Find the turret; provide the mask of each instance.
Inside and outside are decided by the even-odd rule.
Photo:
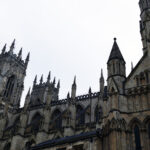
[[[123,81],[125,80],[126,76],[126,69],[125,64],[126,64],[124,59],[122,55],[118,45],[116,41],[116,38],[114,38],[114,42],[109,58],[107,63],[108,75],[108,80],[107,78],[108,84],[109,89],[112,85],[112,82],[116,82],[114,84],[119,87],[121,93],[121,90],[123,93]]]
[[[76,83],[76,75],[74,78],[74,81],[72,85],[71,96],[71,98],[75,99],[76,95],[77,86]]]
[[[147,51],[150,57],[150,51],[149,53],[150,49],[150,27],[149,29],[150,23],[150,1],[148,0],[141,0],[139,2],[139,4],[141,12],[140,18],[141,16],[140,26],[140,30],[142,39],[143,47],[143,54],[147,53]]]

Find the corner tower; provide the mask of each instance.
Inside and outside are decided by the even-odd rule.
[[[14,108],[19,108],[20,104],[20,101],[22,93],[24,86],[24,79],[26,75],[26,71],[29,60],[29,53],[25,61],[23,60],[22,59],[22,47],[20,50],[18,54],[19,55],[14,54],[15,43],[15,39],[12,43],[8,52],[6,52],[6,45],[4,46],[0,55],[0,101],[3,103],[8,103]]]
[[[144,54],[148,52],[150,56],[150,0],[140,0],[139,3],[140,8],[141,12],[140,18],[141,16],[140,27],[140,31],[142,39],[143,48],[143,52]]]

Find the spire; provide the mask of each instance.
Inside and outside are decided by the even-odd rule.
[[[50,70],[47,78],[47,83],[51,82],[50,81],[51,75],[51,73]]]
[[[70,99],[70,93],[68,91],[67,98],[68,99]]]
[[[26,58],[25,63],[26,67],[27,67],[29,60],[30,56],[30,52],[29,52]]]
[[[74,100],[76,96],[76,88],[77,90],[76,81],[76,77],[75,75],[74,80],[72,86],[71,92],[71,96]]]
[[[104,82],[103,69],[101,69],[101,73],[100,82],[100,92],[103,92],[104,90]]]
[[[5,44],[2,50],[2,53],[0,54],[4,54],[6,50],[6,44]]]
[[[40,80],[40,84],[44,83],[43,82],[43,75],[42,75]]]
[[[73,85],[76,86],[76,77],[75,75]]]
[[[12,54],[13,54],[13,51],[15,47],[15,38],[10,47],[9,53]]]
[[[21,48],[18,54],[18,57],[21,61],[22,57],[22,48]]]
[[[57,84],[57,89],[61,88],[60,87],[60,79]]]
[[[36,85],[37,81],[37,76],[36,74],[34,81],[34,85]]]
[[[55,87],[56,80],[55,76],[53,80],[53,84]]]
[[[110,60],[114,59],[118,59],[121,60],[125,62],[120,50],[116,41],[118,39],[114,38],[114,43],[110,54],[107,64]]]

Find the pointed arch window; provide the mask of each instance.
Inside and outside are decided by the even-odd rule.
[[[41,125],[42,117],[38,112],[37,115],[36,113],[32,119],[31,123],[32,129],[33,132],[37,133],[39,130]]]
[[[76,117],[78,121],[77,122],[78,125],[83,125],[85,122],[85,113],[83,109],[79,104],[77,107],[76,114],[78,115]]]
[[[55,124],[55,128],[57,129],[61,129],[62,127],[62,116],[60,110],[56,109],[53,113],[52,116],[52,120]]]
[[[136,150],[141,150],[141,145],[140,132],[139,128],[136,124],[134,128],[134,132],[135,144]]]
[[[10,77],[9,77],[6,85],[4,93],[4,97],[8,98],[9,97],[12,95],[13,90],[15,82],[15,76],[13,75]]]

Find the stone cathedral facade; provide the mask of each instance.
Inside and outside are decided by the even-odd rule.
[[[135,67],[132,67],[130,74],[126,77],[126,64],[115,38],[107,64],[108,75],[107,78],[107,86],[104,85],[104,78],[102,73],[99,81],[100,89],[98,92],[94,92],[90,89],[86,95],[76,96],[76,91],[77,87],[75,78],[72,85],[71,94],[68,93],[67,98],[62,100],[59,99],[59,93],[60,83],[56,84],[55,78],[52,82],[49,74],[46,82],[43,82],[43,76],[38,84],[36,75],[31,91],[30,89],[26,95],[24,107],[20,109],[20,101],[24,85],[24,80],[29,60],[29,53],[24,61],[22,58],[22,48],[18,55],[14,54],[15,41],[11,44],[10,49],[6,52],[6,45],[4,46],[0,55],[0,150],[150,150],[150,0],[140,0],[139,5],[140,5],[141,13],[140,29],[143,46],[143,55]]]

